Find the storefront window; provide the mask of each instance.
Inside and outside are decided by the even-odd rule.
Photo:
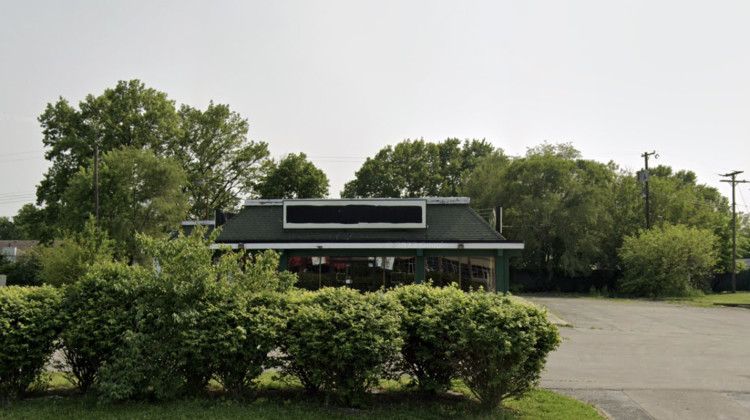
[[[363,291],[374,291],[383,287],[387,288],[416,283],[416,257],[390,257],[386,256],[370,257],[348,257],[327,256],[323,257],[289,257],[288,269],[292,272],[297,273],[299,278],[298,287],[313,290],[323,287],[349,287]],[[494,257],[426,257],[425,262],[425,277],[437,286],[445,286],[455,283],[463,290],[476,289],[495,290]]]

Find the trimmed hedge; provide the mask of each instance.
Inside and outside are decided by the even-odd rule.
[[[400,287],[391,292],[404,308],[402,319],[402,332],[404,344],[401,350],[400,369],[412,377],[414,383],[421,391],[432,392],[444,391],[450,387],[452,379],[457,377],[454,356],[460,337],[460,330],[467,307],[468,295],[455,287],[438,288],[427,284]]]
[[[514,302],[508,297],[495,294],[476,292],[470,294],[466,311],[460,322],[460,338],[455,354],[458,376],[485,406],[497,406],[505,398],[523,395],[537,385],[544,367],[548,353],[557,348],[560,340],[556,327],[547,319],[546,312],[533,305]]]
[[[270,292],[247,294],[229,296],[206,318],[210,320],[209,332],[213,345],[211,356],[216,378],[235,399],[242,399],[251,388],[254,380],[266,369],[274,366],[274,361],[268,356],[277,346],[278,338],[284,326],[281,309],[281,294]]]
[[[99,383],[99,372],[102,366],[111,363],[116,351],[124,345],[124,333],[135,328],[136,306],[142,292],[141,280],[149,274],[145,269],[114,264],[107,264],[94,267],[82,280],[65,288],[60,309],[60,318],[62,325],[60,339],[66,363],[64,368],[69,380],[84,394]]]
[[[365,403],[364,397],[367,390],[386,372],[387,364],[394,361],[402,343],[400,336],[401,312],[400,307],[390,294],[370,293],[363,294],[348,288],[325,288],[315,292],[303,292],[296,295],[287,312],[287,323],[280,344],[281,350],[285,355],[284,373],[296,376],[309,391],[322,390],[330,394],[334,389],[339,400],[347,405],[360,406]]]
[[[71,380],[84,392],[95,390],[103,400],[162,399],[203,392],[209,380],[216,378],[235,399],[245,398],[252,389],[254,379],[270,367],[280,366],[284,374],[297,377],[309,392],[324,392],[326,399],[350,406],[367,405],[367,393],[380,379],[408,374],[421,391],[438,392],[446,390],[454,379],[461,379],[485,406],[495,406],[507,398],[524,394],[537,384],[547,356],[560,342],[556,328],[547,320],[545,312],[534,306],[517,303],[504,296],[482,292],[466,293],[455,287],[437,288],[427,285],[403,286],[391,291],[363,294],[349,288],[326,288],[313,292],[295,290],[258,292],[239,282],[230,283],[208,271],[197,278],[165,270],[158,274],[143,268],[111,264],[96,266],[83,280],[64,289],[11,287],[0,290],[0,391],[5,398],[16,398],[38,378],[51,355],[58,337],[66,356]]]
[[[60,324],[56,315],[60,299],[59,290],[49,287],[29,287],[11,286],[0,289],[0,400],[13,399],[23,394],[30,385],[38,380],[55,349],[55,342],[60,329]]]

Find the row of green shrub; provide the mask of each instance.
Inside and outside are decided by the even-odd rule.
[[[547,354],[559,344],[558,333],[540,309],[495,294],[463,292],[454,287],[437,288],[426,285],[412,285],[384,292],[362,294],[347,288],[327,288],[313,292],[292,288],[293,277],[275,272],[277,257],[269,251],[253,258],[229,252],[212,264],[211,253],[199,239],[188,237],[169,242],[141,239],[143,248],[160,261],[156,270],[117,264],[99,264],[79,281],[62,289],[10,287],[0,290],[0,394],[16,398],[38,378],[55,348],[63,349],[67,371],[72,382],[84,393],[93,393],[103,400],[162,399],[204,392],[210,380],[218,380],[227,392],[238,398],[246,396],[263,370],[277,367],[281,374],[297,378],[309,392],[320,392],[350,406],[365,402],[367,393],[382,378],[410,375],[416,388],[434,392],[447,389],[453,379],[462,379],[482,402],[493,407],[507,397],[523,394],[538,382]]]

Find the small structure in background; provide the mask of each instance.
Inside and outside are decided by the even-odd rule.
[[[17,262],[19,258],[27,252],[33,247],[37,245],[39,241],[29,240],[4,240],[0,239],[0,256],[7,261],[12,262]]]
[[[435,285],[459,284],[463,289],[480,288],[490,291],[507,292],[509,287],[509,259],[520,255],[524,243],[507,240],[471,209],[469,199],[462,197],[447,198],[327,200],[313,199],[289,200],[248,200],[240,213],[223,223],[218,220],[211,225],[223,225],[214,247],[228,246],[233,249],[262,250],[273,249],[280,253],[280,270],[288,270],[299,274],[300,286],[313,289],[325,286],[345,286],[363,290],[376,290],[380,288],[432,280]]]

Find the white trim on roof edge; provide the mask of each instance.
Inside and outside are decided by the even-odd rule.
[[[329,201],[331,202],[342,201],[404,201],[421,200],[426,201],[427,204],[470,204],[470,198],[466,197],[425,197],[423,198],[373,198],[351,199],[298,199],[294,200],[274,199],[249,199],[245,201],[245,206],[281,206],[284,201],[302,202],[307,201]]]
[[[387,242],[351,243],[341,242],[333,243],[319,242],[297,243],[216,243],[209,246],[213,249],[218,249],[223,246],[228,246],[232,249],[244,248],[249,249],[416,249],[520,249],[524,249],[524,244],[520,242],[469,243],[453,242],[430,243],[420,242]]]
[[[205,225],[211,225],[211,226],[215,224],[215,220],[191,220],[187,221],[183,221],[181,226],[186,226]]]

